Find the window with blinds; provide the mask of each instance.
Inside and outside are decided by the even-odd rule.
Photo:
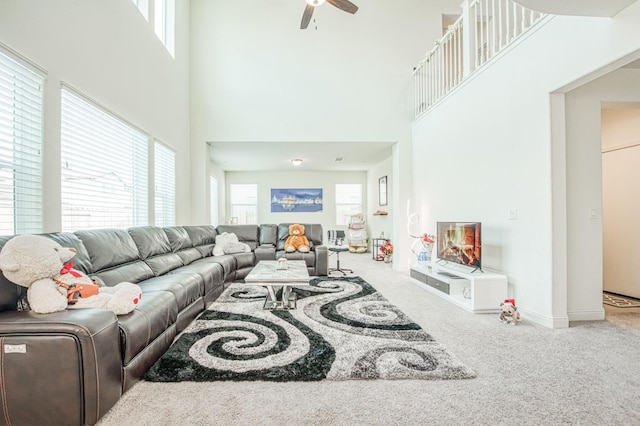
[[[257,224],[257,184],[232,184],[229,186],[230,210],[230,219],[229,223],[234,224]]]
[[[67,87],[62,88],[61,136],[61,158],[62,162],[61,179],[62,231],[72,231],[82,229],[113,228],[148,225],[148,136],[138,130],[131,125]]]
[[[157,140],[154,144],[154,169],[155,193],[154,197],[155,201],[155,226],[175,226],[176,194],[176,155],[174,151]]]
[[[0,235],[31,233],[38,233],[43,231],[42,191],[42,157],[41,152],[43,137],[43,91],[44,77],[37,72],[17,61],[0,50]]]
[[[362,213],[362,184],[335,184],[336,204],[336,225],[348,225],[349,223],[350,216],[360,213]]]

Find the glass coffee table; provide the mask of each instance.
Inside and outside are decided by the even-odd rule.
[[[304,286],[308,286],[310,279],[305,261],[287,261],[287,269],[277,269],[277,261],[270,261],[261,260],[244,279],[246,285],[258,285],[266,287],[268,292],[263,309],[272,310],[287,310],[296,309],[296,294],[291,292],[291,287]],[[277,299],[275,287],[282,287],[282,294],[280,299]]]

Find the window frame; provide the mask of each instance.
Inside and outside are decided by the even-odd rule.
[[[154,8],[154,17],[153,28],[155,33],[166,48],[170,55],[175,59],[175,33],[176,21],[175,16],[176,4],[175,0],[153,0]]]
[[[363,201],[364,203],[363,186],[361,183],[337,183],[335,186],[335,196],[336,226],[349,226],[349,217],[359,213],[363,213]],[[359,198],[359,202],[343,202],[340,196],[349,196],[341,192],[340,187],[358,187]],[[341,206],[345,207],[349,206],[357,208],[348,208],[349,214],[344,214],[347,209],[341,208]]]
[[[229,220],[230,224],[258,224],[258,183],[243,183],[241,184],[229,184]],[[234,187],[252,187],[255,191],[255,203],[245,202],[234,202]],[[255,216],[253,221],[248,221],[249,216],[245,214],[243,218],[239,216],[234,216],[237,206],[241,208],[244,207],[245,212],[248,210],[247,207],[254,207]]]
[[[156,226],[176,226],[176,151],[162,142],[156,139],[153,146],[154,158],[154,222]]]

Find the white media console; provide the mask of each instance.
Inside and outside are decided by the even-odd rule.
[[[494,313],[501,311],[500,305],[507,297],[507,276],[495,272],[478,270],[474,272],[464,271],[433,263],[428,266],[419,265],[411,266],[410,275],[425,289],[446,299],[472,313]]]

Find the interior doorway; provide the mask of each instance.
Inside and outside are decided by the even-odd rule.
[[[640,179],[640,103],[603,103],[601,113],[603,201],[603,289],[606,301],[607,294],[620,295],[640,299],[640,221],[637,213],[640,209],[640,201],[638,185]]]

